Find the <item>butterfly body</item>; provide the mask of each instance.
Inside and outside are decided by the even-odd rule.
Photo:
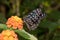
[[[33,30],[36,29],[41,20],[45,17],[45,13],[42,13],[42,10],[39,8],[38,8],[34,10],[24,17],[23,18],[23,19],[27,26],[29,30]]]

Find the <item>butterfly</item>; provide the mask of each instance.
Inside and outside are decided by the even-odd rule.
[[[41,8],[36,8],[38,9],[34,9],[32,12],[28,13],[29,14],[25,16],[24,15],[23,20],[27,26],[27,27],[29,30],[33,30],[36,29],[40,22],[45,16],[45,13],[42,12]]]

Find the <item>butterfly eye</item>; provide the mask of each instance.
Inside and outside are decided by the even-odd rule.
[[[42,17],[44,15],[42,14],[38,15]]]

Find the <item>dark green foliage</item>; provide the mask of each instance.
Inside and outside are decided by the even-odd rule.
[[[0,13],[0,23],[6,23],[6,18],[2,15],[4,14]]]

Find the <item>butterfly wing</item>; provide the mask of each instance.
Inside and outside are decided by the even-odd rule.
[[[40,8],[36,9],[31,12],[27,15],[23,17],[23,19],[27,26],[29,30],[33,30],[36,29],[41,20],[44,18],[45,14],[43,13],[42,12]]]

